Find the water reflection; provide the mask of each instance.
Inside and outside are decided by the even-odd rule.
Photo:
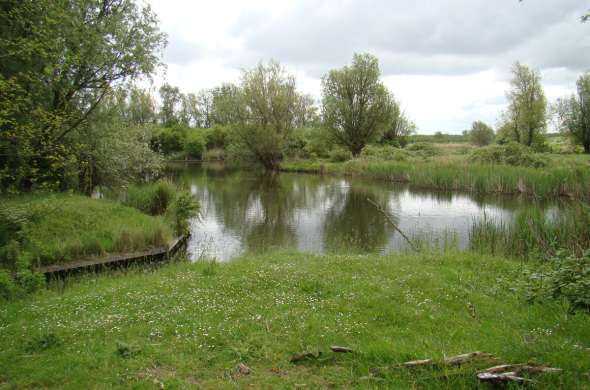
[[[248,252],[258,253],[278,248],[321,253],[331,252],[374,253],[405,249],[408,245],[378,210],[366,200],[370,199],[383,206],[394,222],[410,237],[437,240],[453,237],[460,248],[468,247],[469,229],[475,219],[492,218],[499,221],[509,221],[517,209],[530,205],[531,200],[514,197],[473,196],[411,189],[393,183],[312,175],[290,174],[260,175],[247,172],[227,170],[217,165],[189,165],[175,167],[170,173],[171,177],[189,187],[201,202],[202,216],[191,224],[192,237],[189,243],[189,252],[193,258],[205,256],[226,260]],[[542,211],[557,207],[552,204],[536,203]]]

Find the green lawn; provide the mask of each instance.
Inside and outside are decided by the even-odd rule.
[[[433,358],[439,360],[446,356],[477,350],[492,353],[503,363],[535,362],[564,369],[562,374],[536,376],[537,388],[590,388],[587,375],[590,365],[590,315],[569,313],[567,304],[552,301],[541,304],[526,303],[520,290],[523,263],[469,253],[372,256],[320,256],[290,253],[241,258],[228,264],[177,262],[153,271],[137,270],[122,274],[85,277],[58,291],[57,287],[25,299],[0,305],[0,387],[5,388],[132,389],[231,388],[472,388],[477,386],[476,371],[493,363],[471,363],[458,368],[444,367],[411,370],[392,367],[411,359]],[[288,362],[293,353],[323,351],[320,359],[297,364]],[[353,347],[353,354],[332,354],[329,345]],[[250,375],[239,374],[235,369],[240,362],[253,369]],[[475,309],[475,315],[467,308],[470,303]]]
[[[172,227],[161,217],[152,217],[132,208],[113,201],[93,199],[79,195],[67,194],[46,194],[44,195],[23,195],[2,200],[2,218],[6,220],[16,220],[21,229],[17,236],[21,238],[21,256],[34,265],[44,265],[71,261],[88,255],[103,255],[107,253],[133,251],[166,244],[174,236]]]

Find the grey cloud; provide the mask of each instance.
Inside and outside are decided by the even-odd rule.
[[[567,68],[580,69],[589,65],[589,60],[578,54],[588,47],[582,38],[590,35],[590,25],[579,24],[579,17],[587,8],[577,0],[560,0],[558,6],[555,0],[531,0],[519,3],[515,0],[483,0],[415,1],[411,2],[398,0],[341,1],[331,0],[321,2],[306,0],[298,3],[293,11],[274,21],[262,13],[244,15],[234,25],[231,32],[243,38],[250,56],[260,59],[276,58],[300,68],[314,78],[334,67],[349,62],[353,52],[368,51],[379,56],[385,74],[464,74],[507,65],[524,57],[540,67],[554,67],[558,64]],[[565,35],[574,33],[569,39],[563,39]],[[240,59],[229,59],[230,65]]]

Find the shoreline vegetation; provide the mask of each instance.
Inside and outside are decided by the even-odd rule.
[[[492,165],[472,164],[465,161],[452,160],[448,161],[433,160],[427,161],[397,161],[373,160],[360,158],[342,162],[332,162],[328,160],[290,160],[281,164],[280,170],[286,172],[342,175],[353,177],[357,176],[408,184],[416,188],[449,191],[461,191],[479,194],[525,195],[542,198],[565,197],[576,199],[590,199],[590,168],[581,166],[575,167],[547,167],[542,169],[527,167],[517,167],[505,165]]]
[[[143,268],[75,278],[67,287],[52,285],[44,292],[0,306],[0,368],[0,382],[16,388],[55,387],[70,389],[96,387],[159,388],[310,387],[344,387],[441,388],[467,389],[477,387],[476,373],[497,364],[522,363],[561,368],[561,373],[530,376],[540,388],[584,388],[587,384],[589,336],[587,314],[572,315],[569,301],[541,297],[531,301],[525,298],[535,265],[475,253],[360,255],[316,255],[281,252],[244,258],[224,264],[207,261],[170,263],[154,271]],[[497,360],[480,360],[452,367],[436,365],[422,368],[403,368],[399,363],[419,359],[433,359],[436,363],[450,356],[479,350],[493,355]],[[353,353],[331,353],[329,347],[335,345],[351,348]],[[308,359],[289,361],[307,352]]]

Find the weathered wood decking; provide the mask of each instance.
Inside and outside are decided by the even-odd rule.
[[[96,256],[67,263],[40,267],[36,270],[47,275],[56,274],[64,274],[73,271],[84,270],[92,268],[97,269],[104,267],[124,266],[131,263],[142,262],[154,262],[166,260],[175,255],[187,242],[189,235],[185,235],[176,238],[166,246],[155,248],[150,250],[114,255],[106,257],[100,257]]]

